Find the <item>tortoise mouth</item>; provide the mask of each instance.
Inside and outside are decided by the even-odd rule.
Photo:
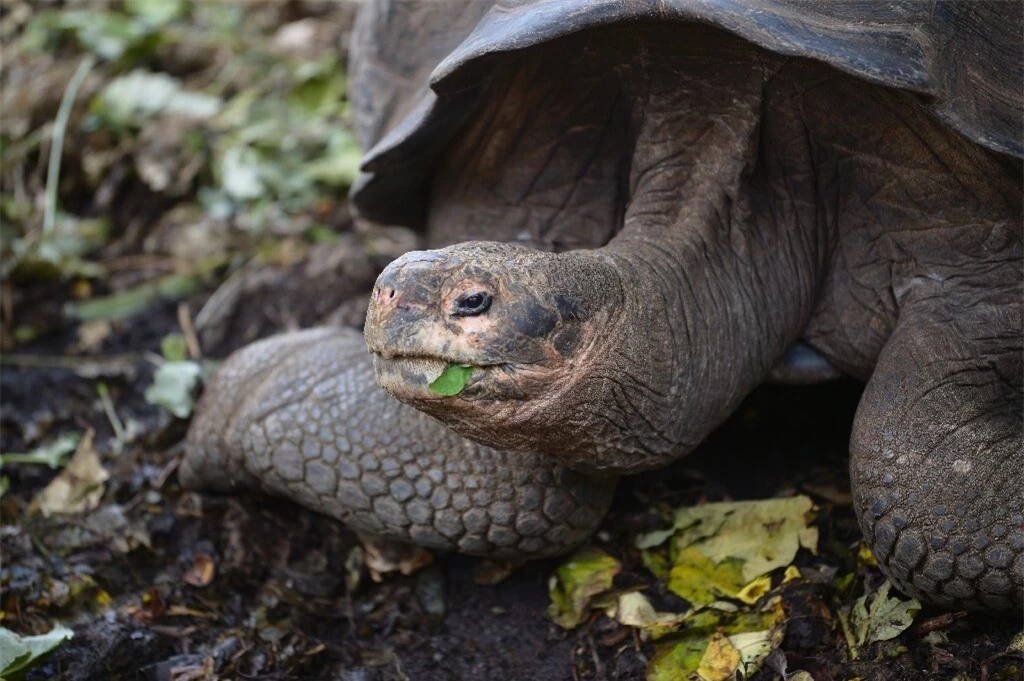
[[[450,398],[454,396],[430,388],[445,372],[449,366],[472,367],[472,372],[465,382],[466,386],[476,383],[483,378],[484,373],[494,365],[465,358],[449,358],[427,355],[402,355],[375,353],[373,359],[376,379],[379,385],[393,395],[401,399],[432,400]]]

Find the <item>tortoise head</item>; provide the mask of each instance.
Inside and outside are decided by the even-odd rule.
[[[551,405],[572,380],[574,369],[591,336],[581,297],[564,284],[565,276],[558,264],[560,256],[506,243],[470,242],[439,250],[410,252],[391,263],[378,278],[368,310],[365,333],[369,350],[373,353],[377,382],[395,397],[451,425],[463,434],[496,447],[513,448],[519,443],[516,425],[521,426],[546,405]],[[439,389],[436,381],[451,364],[464,368],[465,384]]]

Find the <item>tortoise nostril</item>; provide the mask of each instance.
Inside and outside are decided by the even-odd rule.
[[[390,299],[394,298],[395,292],[394,288],[390,289],[388,297]]]

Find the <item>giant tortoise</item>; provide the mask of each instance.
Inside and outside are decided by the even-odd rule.
[[[366,220],[423,227],[432,250],[407,253],[385,268],[373,290],[364,333],[323,328],[278,336],[246,347],[226,362],[199,406],[181,473],[186,484],[222,489],[254,485],[340,519],[366,534],[485,556],[533,557],[566,551],[592,532],[609,503],[616,476],[663,466],[692,450],[758,385],[774,374],[805,381],[834,369],[866,381],[850,440],[853,496],[861,527],[883,570],[905,592],[941,606],[1007,610],[1024,604],[1024,455],[1022,451],[1022,12],[1018,3],[907,1],[836,3],[777,0],[445,0],[365,4],[354,29],[350,68],[355,125],[366,155],[352,201]],[[453,366],[463,371],[461,383],[438,392],[436,382]]]

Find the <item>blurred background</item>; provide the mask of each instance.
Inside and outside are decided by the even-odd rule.
[[[118,365],[90,366],[90,356],[124,356],[120,368],[132,375],[162,360],[177,361],[217,356],[272,331],[329,320],[360,325],[367,292],[381,265],[416,244],[413,235],[400,229],[354,228],[346,197],[361,155],[347,124],[345,54],[356,2],[299,1],[198,2],[187,0],[64,1],[4,0],[1,27],[0,102],[0,348],[5,362],[2,451],[22,450],[36,443],[54,422],[84,413],[80,404],[58,405],[67,395],[39,394],[69,386],[39,385],[39,369],[103,372],[117,378]],[[107,393],[115,406],[129,397],[135,383]],[[170,412],[188,416],[187,396],[181,393]],[[193,366],[171,376],[186,383]],[[145,400],[125,407],[147,411]]]

